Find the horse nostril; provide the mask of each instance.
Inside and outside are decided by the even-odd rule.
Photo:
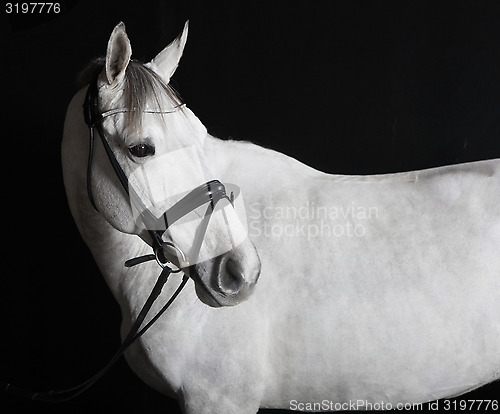
[[[219,282],[220,287],[224,292],[229,293],[235,293],[239,291],[245,280],[241,267],[238,263],[230,259],[229,258],[226,262],[224,267],[220,273]]]

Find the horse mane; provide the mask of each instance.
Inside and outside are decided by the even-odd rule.
[[[183,103],[179,95],[171,86],[167,84],[152,70],[137,60],[131,60],[126,68],[123,85],[124,109],[127,109],[127,122],[135,127],[139,127],[142,119],[142,113],[146,110],[147,103],[153,101],[153,107],[158,108],[162,108],[162,97],[165,93],[174,106],[179,106]],[[98,58],[91,61],[80,73],[77,77],[77,85],[82,88],[89,83],[95,75],[99,73],[103,70],[105,63],[105,58]]]

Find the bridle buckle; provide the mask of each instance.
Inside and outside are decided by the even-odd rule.
[[[168,267],[172,273],[177,273],[190,266],[182,250],[178,247],[172,242],[166,241],[162,241],[161,245],[157,248],[154,251],[155,258],[158,265],[162,268]],[[175,250],[176,254],[175,254],[179,262],[179,265],[177,265],[170,260],[166,258],[164,252],[165,246],[174,250]]]

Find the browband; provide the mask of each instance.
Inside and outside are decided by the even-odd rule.
[[[168,114],[172,113],[177,112],[180,108],[185,107],[185,104],[180,104],[178,105],[171,108],[173,109],[167,110],[145,110],[141,111],[144,113],[155,114]],[[105,118],[109,116],[121,113],[125,113],[133,111],[137,111],[139,110],[134,108],[132,109],[127,109],[123,108],[121,109],[114,109],[104,112],[100,115],[101,119]]]

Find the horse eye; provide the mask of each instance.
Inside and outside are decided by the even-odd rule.
[[[152,145],[151,145],[143,143],[129,147],[129,152],[135,157],[141,158],[144,157],[151,156],[155,154],[155,147]]]

